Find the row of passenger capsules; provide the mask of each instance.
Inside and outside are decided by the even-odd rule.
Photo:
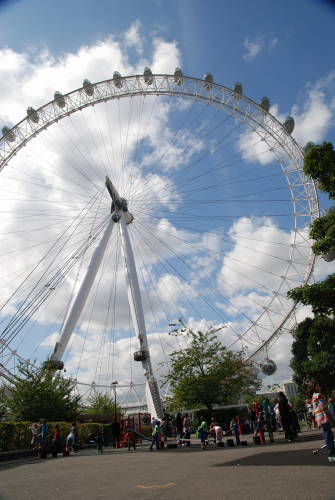
[[[10,143],[15,141],[15,135],[13,130],[7,126],[2,127],[2,133],[5,141]],[[66,106],[66,102],[65,98],[61,92],[57,91],[54,94],[54,102],[59,108],[63,108]],[[143,73],[144,81],[147,85],[152,85],[155,77],[150,68],[146,67],[145,68]],[[27,108],[27,116],[30,121],[37,124],[39,120],[39,113],[31,106]],[[212,89],[214,81],[212,73],[206,73],[203,78],[204,84],[204,88],[209,91]],[[94,85],[87,78],[83,82],[83,90],[90,98],[94,93]],[[180,68],[176,68],[174,75],[174,81],[176,85],[180,86],[183,84],[184,78],[183,72]],[[119,72],[115,71],[113,75],[113,83],[116,88],[123,88],[123,77]],[[287,133],[292,134],[294,127],[294,120],[292,117],[288,117],[284,123],[283,126]],[[238,99],[243,95],[242,83],[237,82],[233,88],[234,97]],[[265,112],[269,112],[270,104],[268,97],[263,97],[259,105]]]

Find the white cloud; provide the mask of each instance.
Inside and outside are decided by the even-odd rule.
[[[56,90],[66,93],[81,86],[83,79],[87,78],[93,82],[105,80],[112,77],[113,71],[117,70],[123,75],[142,73],[145,65],[151,67],[154,72],[173,73],[176,66],[181,65],[181,55],[176,42],[168,42],[162,39],[155,38],[151,40],[153,52],[151,58],[143,57],[134,65],[130,63],[127,51],[123,50],[122,41],[110,36],[90,46],[83,46],[75,53],[68,53],[56,60],[46,49],[41,53],[35,53],[35,57],[30,52],[18,53],[9,48],[0,50],[0,93],[7,98],[0,101],[0,121],[4,124],[16,124],[25,114],[26,108],[30,105],[37,108],[53,99],[53,94]],[[140,24],[136,21],[125,34],[126,44],[133,45],[140,51],[142,37],[140,33]]]
[[[335,71],[333,70],[325,77],[320,79],[313,84],[309,83],[304,92],[304,102],[300,105],[293,105],[290,113],[293,117],[295,121],[295,128],[292,134],[299,144],[303,146],[310,141],[317,143],[324,140],[329,129],[334,124],[335,106],[334,94],[335,88]],[[271,113],[275,115],[282,124],[286,116],[280,113],[278,104],[274,104],[271,108]]]
[[[126,45],[130,47],[134,47],[138,54],[142,54],[144,49],[144,38],[141,34],[140,30],[141,26],[141,24],[139,20],[135,20],[126,32],[125,31],[124,37]]]
[[[316,87],[315,87],[309,90],[307,99],[303,107],[295,106],[292,109],[292,116],[294,117],[296,125],[293,135],[300,144],[305,145],[308,141],[317,142],[315,143],[322,141],[333,121],[334,113],[334,108],[327,100],[326,93]]]
[[[329,129],[334,124],[335,108],[334,89],[335,91],[335,71],[331,71],[326,77],[319,80],[313,84],[308,84],[305,93],[305,98],[303,104],[293,106],[289,114],[294,117],[295,127],[292,135],[302,147],[309,141],[317,143],[324,140]],[[275,160],[275,154],[270,151],[270,146],[264,141],[258,140],[263,134],[262,129],[256,130],[253,133],[247,132],[242,133],[238,145],[238,149],[242,154],[244,159],[248,161],[257,161],[264,166]],[[270,109],[270,113],[277,118],[279,122],[284,123],[288,116],[281,112],[277,103],[273,103]]]
[[[274,37],[267,42],[264,35],[258,35],[251,39],[248,37],[245,38],[243,45],[246,51],[243,57],[246,61],[251,61],[257,56],[265,49],[270,52],[277,46],[278,42],[278,38]]]
[[[175,68],[182,65],[182,60],[180,51],[176,42],[171,43],[167,42],[160,38],[154,39],[154,53],[152,61],[152,69],[154,73],[163,73],[170,74],[174,73]]]
[[[274,38],[270,40],[268,44],[268,50],[270,51],[276,47],[278,43],[278,39],[276,38]]]
[[[243,56],[246,61],[250,61],[256,57],[261,51],[263,48],[263,42],[262,37],[258,36],[253,40],[249,40],[248,36],[244,41],[244,47],[247,51]]]

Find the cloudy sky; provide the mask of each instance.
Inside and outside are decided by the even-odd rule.
[[[259,129],[220,109],[189,99],[152,96],[108,101],[74,114],[43,130],[13,157],[1,172],[0,200],[1,220],[1,322],[3,339],[26,359],[43,360],[51,353],[73,298],[110,215],[110,200],[104,186],[105,174],[110,176],[136,218],[129,229],[135,256],[152,357],[158,378],[167,369],[168,353],[176,347],[167,326],[181,317],[192,327],[225,326],[219,335],[225,345],[246,348],[250,356],[281,322],[289,306],[285,292],[303,281],[308,259],[308,217],[299,215],[296,231],[290,194],[282,168],[295,169],[277,143],[269,144]],[[57,2],[32,0],[0,3],[0,126],[12,127],[25,118],[28,105],[36,109],[52,101],[55,90],[65,94],[81,87],[85,77],[93,83],[110,79],[117,70],[124,76],[142,74],[146,65],[156,74],[172,74],[177,66],[188,76],[202,78],[207,71],[213,74],[215,82],[230,88],[241,81],[244,95],[258,103],[263,96],[269,96],[272,115],[282,122],[291,114],[296,124],[293,137],[301,147],[308,141],[334,140],[335,86],[335,67],[333,55],[335,10],[326,2],[302,1],[277,3],[235,1],[215,2],[195,1],[100,1],[97,9],[89,1]],[[86,305],[65,354],[66,370],[87,383],[108,384],[115,379],[121,384],[143,382],[141,367],[132,361],[132,353],[138,348],[128,304],[120,232],[115,227]],[[264,384],[289,379],[290,335],[286,330],[267,354],[279,364],[275,376],[264,378]],[[334,265],[319,261],[315,269],[315,280],[334,270]],[[328,207],[327,197],[319,198],[322,210]],[[300,320],[310,311],[300,310],[296,316]]]

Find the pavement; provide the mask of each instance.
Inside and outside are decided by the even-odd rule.
[[[277,443],[260,446],[253,446],[248,436],[248,447],[216,448],[210,446],[203,451],[196,440],[190,447],[149,451],[147,444],[139,447],[136,451],[105,449],[103,455],[97,455],[95,450],[83,450],[69,457],[41,460],[34,458],[24,458],[0,463],[0,500],[85,500],[122,499],[199,500],[254,500],[285,500],[289,499],[320,500],[335,500],[335,463],[328,463],[327,457],[324,451],[313,456],[312,451],[324,445],[320,431],[310,431],[301,434],[299,439],[293,443],[287,443],[277,435]]]

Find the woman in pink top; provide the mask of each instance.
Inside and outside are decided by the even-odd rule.
[[[311,400],[314,415],[316,423],[318,427],[323,429],[325,441],[328,452],[328,458],[329,462],[335,462],[335,456],[334,437],[331,428],[331,417],[324,399],[324,397],[321,393],[321,388],[319,383],[314,380],[310,380],[307,385],[308,390]]]

